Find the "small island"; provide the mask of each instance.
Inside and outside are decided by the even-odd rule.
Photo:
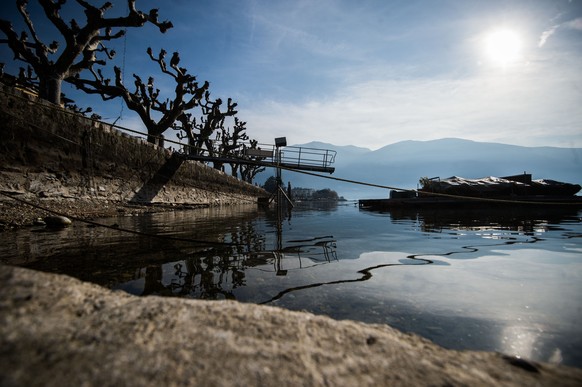
[[[289,198],[295,202],[312,201],[325,201],[329,202],[348,201],[343,196],[339,196],[337,192],[329,188],[317,190],[313,188],[291,187],[291,181],[287,185],[287,190],[286,192]],[[275,176],[270,176],[261,187],[265,190],[273,195],[277,190],[277,180]]]

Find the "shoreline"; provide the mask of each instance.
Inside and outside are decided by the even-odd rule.
[[[208,204],[195,204],[135,203],[98,199],[60,198],[40,198],[36,197],[28,198],[15,197],[5,194],[0,197],[0,232],[15,229],[34,226],[39,220],[52,215],[59,215],[84,220],[91,220],[97,218],[123,216],[132,216],[144,214],[210,207]],[[33,205],[24,203],[25,201]]]

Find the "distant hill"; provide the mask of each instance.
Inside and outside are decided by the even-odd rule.
[[[364,148],[352,146],[339,146],[318,142],[296,145],[297,146],[335,150],[337,154],[335,165],[336,169],[335,173],[329,176],[387,186],[406,188],[416,188],[420,177],[449,177],[454,175],[469,178],[512,175],[526,172],[532,174],[534,179],[550,179],[572,183],[582,184],[582,148],[534,147],[526,147],[494,143],[488,143],[452,138],[430,141],[404,141],[389,145],[374,151]],[[388,197],[388,190],[334,181],[283,170],[283,180],[291,182],[292,186],[318,189],[329,188],[336,191],[339,195],[351,199]],[[268,169],[256,180],[261,183],[275,172]]]

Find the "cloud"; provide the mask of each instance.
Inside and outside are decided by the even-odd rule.
[[[582,31],[582,18],[577,18],[551,27],[547,30],[542,33],[539,40],[538,47],[543,47],[549,38],[560,28],[564,28],[574,30]]]
[[[274,137],[287,136],[289,143],[304,143],[316,140],[341,145],[355,145],[376,149],[385,145],[405,140],[428,140],[446,137],[457,137],[480,141],[495,141],[530,146],[582,146],[582,134],[580,130],[582,115],[577,106],[581,100],[580,93],[572,84],[572,77],[522,71],[517,74],[484,73],[474,77],[459,79],[438,78],[428,79],[378,80],[351,84],[335,94],[324,99],[290,103],[273,100],[264,100],[244,110],[244,120],[249,122],[249,134],[256,137],[262,142],[271,143]],[[567,137],[570,142],[563,143]]]
[[[582,31],[582,16],[581,18],[577,18],[568,22],[564,23],[564,27],[571,29]]]
[[[559,27],[561,25],[556,25],[554,26],[553,26],[549,29],[545,31],[541,34],[539,44],[538,42],[538,47],[543,47],[547,41],[556,31]]]

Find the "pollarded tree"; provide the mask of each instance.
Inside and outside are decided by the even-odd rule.
[[[228,128],[221,128],[221,132],[219,150],[221,156],[235,161],[229,162],[232,176],[239,177],[239,172],[241,180],[251,183],[257,174],[265,170],[260,164],[264,157],[253,156],[254,163],[249,163],[249,158],[245,152],[251,149],[258,150],[258,140],[249,140],[249,136],[246,132],[246,122],[240,120],[235,117],[235,123],[232,129]]]
[[[237,104],[232,102],[232,98],[228,98],[226,111],[221,110],[222,100],[219,98],[210,102],[208,93],[205,97],[205,103],[201,104],[203,115],[200,119],[199,123],[194,122],[195,126],[198,130],[197,148],[205,147],[211,157],[219,156],[219,148],[214,146],[211,140],[211,137],[213,133],[224,128],[225,118],[236,115],[237,111],[235,109]],[[220,169],[221,165],[214,163],[215,168]]]
[[[92,67],[90,72],[94,75],[94,79],[82,79],[78,77],[70,81],[78,88],[89,94],[98,94],[105,100],[121,97],[129,109],[135,111],[140,117],[147,129],[149,142],[156,143],[163,145],[163,133],[170,128],[174,127],[175,122],[188,111],[200,105],[203,95],[208,95],[209,82],[205,82],[201,87],[197,82],[195,76],[188,74],[187,69],[178,66],[180,61],[179,54],[175,51],[168,66],[165,59],[166,51],[162,49],[157,58],[153,56],[152,49],[148,48],[147,53],[152,61],[157,62],[161,71],[175,80],[174,94],[173,99],[166,98],[165,100],[160,100],[160,90],[154,87],[154,77],[149,77],[146,84],[138,75],[133,74],[135,89],[130,90],[123,84],[121,68],[114,67],[115,75],[114,82],[104,77],[101,70],[93,71]]]
[[[220,136],[218,150],[219,155],[225,158],[232,159],[236,159],[241,158],[244,146],[244,142],[248,140],[249,138],[246,132],[246,122],[242,121],[235,117],[232,129],[223,125],[220,129]],[[238,170],[241,163],[234,162],[230,162],[231,172],[232,176],[238,177]]]
[[[238,165],[238,170],[240,171],[241,179],[249,183],[252,183],[257,174],[264,171],[266,167],[259,165],[260,161],[264,160],[264,157],[256,157],[252,158],[257,162],[255,163],[242,163]],[[260,150],[257,140],[250,140],[250,146],[245,146],[243,150],[243,155],[246,150],[252,149],[255,150]]]
[[[190,146],[187,152],[198,155],[203,154],[212,157],[216,157],[220,155],[220,143],[215,143],[211,138],[214,133],[221,133],[224,129],[224,125],[226,117],[234,117],[237,113],[236,109],[237,104],[232,102],[232,98],[228,98],[226,110],[221,110],[222,100],[219,98],[215,100],[210,100],[210,93],[206,90],[203,102],[199,102],[203,114],[198,118],[191,113],[186,113],[178,117],[177,122],[174,126],[174,129],[186,133],[178,136],[182,138],[187,137]],[[213,162],[215,168],[221,169],[222,163],[218,161]]]
[[[106,48],[104,43],[124,36],[123,29],[113,33],[113,28],[142,27],[148,22],[157,26],[162,33],[173,26],[169,21],[159,22],[158,17],[158,9],[151,9],[147,14],[135,9],[135,0],[128,0],[128,14],[122,17],[106,18],[104,13],[113,6],[109,1],[100,7],[96,7],[83,0],[75,1],[84,8],[86,19],[85,25],[81,26],[73,19],[67,24],[60,16],[61,7],[65,4],[67,0],[38,0],[47,18],[57,29],[64,39],[65,47],[59,51],[59,41],[54,41],[47,45],[38,35],[27,8],[28,0],[17,0],[16,4],[28,30],[18,33],[14,30],[10,21],[0,19],[0,29],[6,37],[0,43],[7,44],[14,54],[14,58],[28,63],[32,68],[38,77],[40,97],[56,104],[60,104],[62,82],[67,81],[79,75],[83,70],[91,68],[95,64],[105,65],[106,60],[97,58],[98,53],[102,51],[110,60],[116,52]]]

